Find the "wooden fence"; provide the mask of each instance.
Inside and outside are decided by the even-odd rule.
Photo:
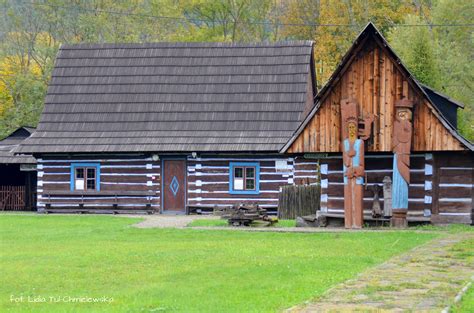
[[[320,209],[320,200],[321,194],[320,189],[320,185],[298,185],[294,186],[283,186],[279,194],[278,211],[278,215],[280,219],[294,219],[298,216],[304,216],[314,214]]]
[[[18,211],[25,210],[25,186],[0,186],[0,210],[5,211],[3,210],[7,210]]]

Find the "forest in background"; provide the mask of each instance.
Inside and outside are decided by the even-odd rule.
[[[405,64],[419,81],[465,104],[465,110],[460,110],[458,127],[463,135],[470,140],[474,141],[474,107],[473,28],[474,5],[472,0],[130,0],[0,0],[0,139],[20,126],[35,126],[38,122],[56,54],[61,44],[120,42],[196,41],[221,42],[249,42],[295,40],[315,40],[315,56],[318,90],[323,86],[353,41],[366,24],[371,21],[378,27]]]

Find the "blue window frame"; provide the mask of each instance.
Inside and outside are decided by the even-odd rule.
[[[91,190],[100,191],[100,163],[71,163],[70,170],[70,190],[73,191],[79,190],[80,191],[84,191]]]
[[[259,194],[260,163],[256,162],[230,162],[229,169],[229,194]]]

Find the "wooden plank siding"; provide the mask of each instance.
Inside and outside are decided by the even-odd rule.
[[[359,105],[360,112],[372,113],[376,116],[373,126],[373,135],[367,142],[366,152],[391,152],[392,123],[394,116],[394,108],[395,102],[405,96],[414,101],[415,105],[413,117],[413,123],[414,127],[412,151],[417,152],[431,151],[458,150],[466,150],[465,146],[444,126],[440,120],[439,115],[424,95],[403,72],[396,60],[391,57],[384,46],[376,40],[369,40],[357,50],[339,76],[334,78],[332,86],[321,97],[316,105],[320,107],[285,152],[290,153],[329,152],[341,152],[341,122],[340,101],[345,98],[351,97],[356,99]],[[312,140],[315,136],[317,140]]]
[[[97,209],[106,208],[110,209],[115,202],[119,208],[130,210],[144,210],[147,203],[151,203],[151,208],[156,211],[160,211],[160,182],[161,174],[160,161],[154,162],[148,157],[109,157],[103,156],[98,158],[90,157],[74,157],[70,159],[63,157],[38,159],[38,179],[37,183],[38,193],[38,211],[44,211],[47,203],[53,208],[77,208],[82,203],[85,209],[90,208]],[[100,163],[100,191],[94,192],[70,192],[70,169],[72,163],[86,163]]]

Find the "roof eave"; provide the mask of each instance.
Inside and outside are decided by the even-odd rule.
[[[425,84],[419,82],[420,86],[421,86],[424,88],[428,89],[432,92],[445,99],[446,100],[462,109],[466,108],[464,107],[466,106],[462,103],[451,98],[445,94],[438,91]]]

